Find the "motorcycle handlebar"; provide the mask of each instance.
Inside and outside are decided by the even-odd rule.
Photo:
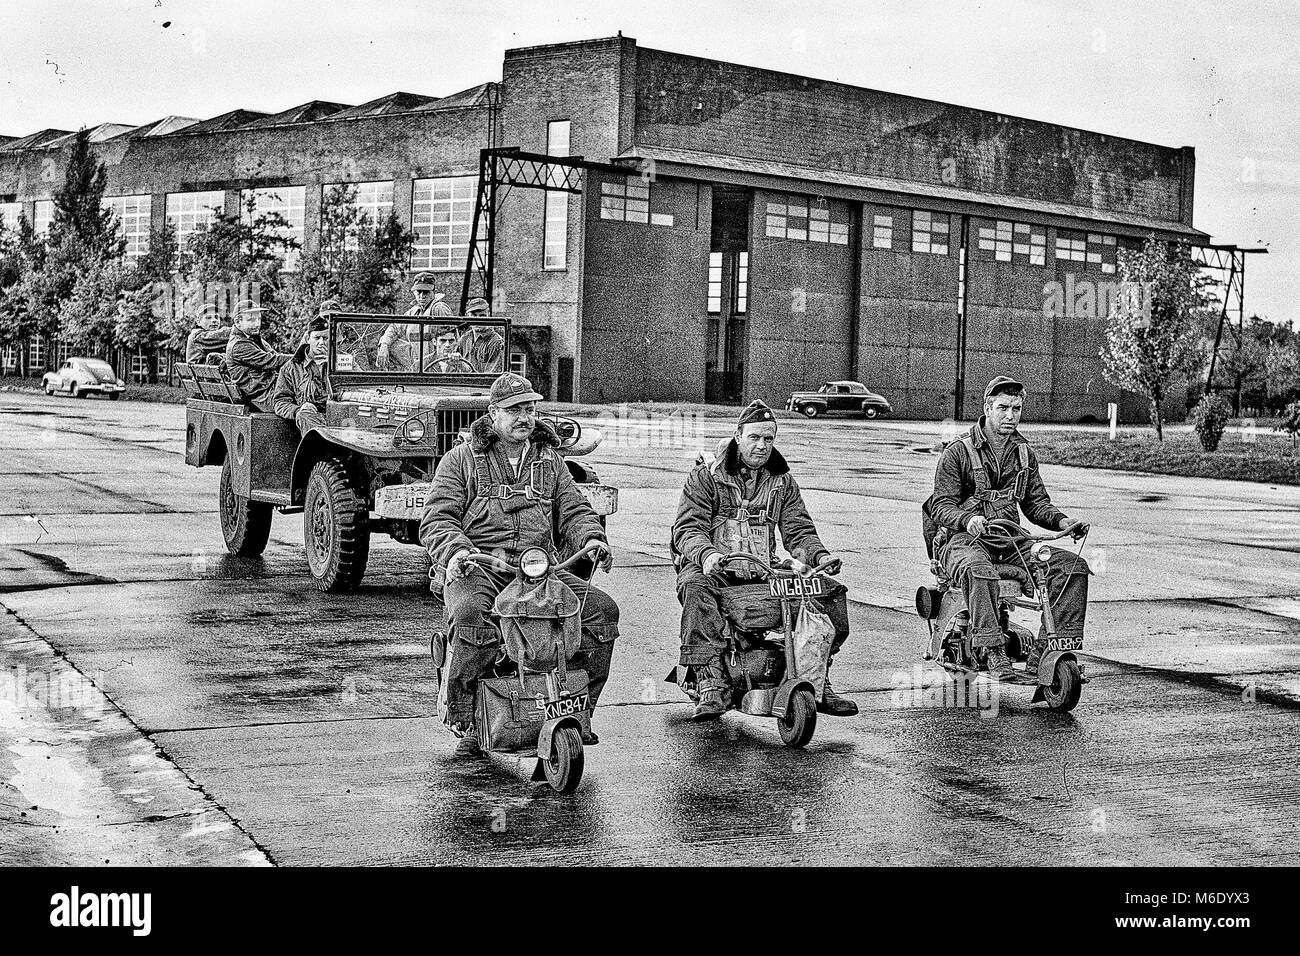
[[[790,562],[787,558],[780,562],[777,567],[773,567],[750,553],[738,551],[724,554],[721,563],[726,564],[734,560],[745,560],[755,565],[766,574],[772,577],[779,577],[792,578],[801,576],[800,572],[790,569]],[[829,556],[810,570],[810,576],[818,576],[834,584],[833,578],[822,569],[834,563],[835,559]]]
[[[519,571],[517,563],[511,563],[486,552],[471,552],[462,560],[483,566],[495,567],[500,570],[512,573]],[[592,542],[566,560],[552,567],[552,571],[566,570],[580,560],[606,547],[598,542]]]
[[[985,536],[999,537],[1014,541],[1030,543],[1052,541],[1060,539],[1073,534],[1073,529],[1061,531],[1056,533],[1031,533],[1027,531],[1017,522],[1006,519],[994,519],[988,522]]]

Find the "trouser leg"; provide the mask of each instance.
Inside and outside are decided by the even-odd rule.
[[[722,655],[726,647],[724,635],[724,621],[719,604],[719,591],[730,583],[723,574],[704,575],[700,570],[687,567],[678,575],[677,594],[682,607],[680,638],[681,642],[680,665],[694,668],[698,674],[700,668],[711,666],[720,668]]]
[[[1048,597],[1053,614],[1057,635],[1062,638],[1083,638],[1087,602],[1089,566],[1083,558],[1062,549],[1053,549],[1048,565]],[[1047,638],[1045,625],[1040,628],[1039,638],[1040,642]]]
[[[448,725],[456,723],[468,728],[472,723],[474,700],[478,679],[489,670],[500,655],[502,647],[499,629],[488,619],[494,599],[506,582],[506,578],[480,568],[444,586],[443,595],[448,626],[448,636],[439,697],[439,714]]]
[[[849,626],[847,602],[847,587],[837,582],[833,583],[827,582],[827,593],[817,599],[822,611],[830,620],[834,629],[834,638],[830,651],[831,659],[839,651],[849,635]]]
[[[1005,641],[998,613],[998,601],[999,581],[989,553],[985,546],[965,532],[953,534],[941,550],[940,559],[949,578],[961,588],[970,617],[970,632],[973,647],[1001,647]]]
[[[587,671],[592,710],[593,711],[608,678],[615,642],[618,636],[619,609],[615,601],[606,593],[566,571],[560,573],[560,577],[583,601],[582,620],[582,641],[579,652],[572,664]]]

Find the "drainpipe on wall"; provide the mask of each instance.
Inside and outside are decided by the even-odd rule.
[[[967,297],[968,283],[968,250],[969,216],[963,214],[961,218],[958,276],[957,305],[958,319],[956,353],[956,369],[954,411],[954,420],[961,421],[964,417],[964,403],[966,368]]]
[[[854,381],[863,381],[859,365],[860,347],[859,349],[862,261],[862,230],[865,219],[865,203],[855,203],[852,207],[852,216],[855,221],[851,223],[850,228],[852,239],[852,266],[850,287],[848,356],[849,378]]]

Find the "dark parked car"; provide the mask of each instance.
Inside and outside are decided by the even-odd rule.
[[[893,413],[891,405],[882,395],[869,391],[862,383],[847,381],[824,382],[816,391],[795,391],[786,404],[786,408],[812,418],[831,412],[848,412],[861,415],[872,420],[880,415]]]
[[[42,385],[47,395],[53,395],[57,392],[64,392],[75,398],[86,398],[94,392],[115,400],[126,389],[125,383],[117,377],[111,366],[106,362],[97,358],[73,357],[68,359],[56,370],[46,372],[42,380]]]

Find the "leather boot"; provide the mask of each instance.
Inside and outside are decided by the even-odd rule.
[[[726,680],[721,667],[716,665],[707,665],[696,668],[697,688],[699,699],[694,709],[691,720],[695,722],[701,722],[718,719],[725,713],[730,696],[730,686]]]
[[[986,660],[986,666],[989,677],[999,681],[1013,680],[1018,676],[1002,644],[987,647]]]
[[[832,688],[829,678],[829,663],[822,696],[816,707],[817,712],[838,717],[848,717],[857,715],[859,711],[858,705],[853,701],[837,694]]]

